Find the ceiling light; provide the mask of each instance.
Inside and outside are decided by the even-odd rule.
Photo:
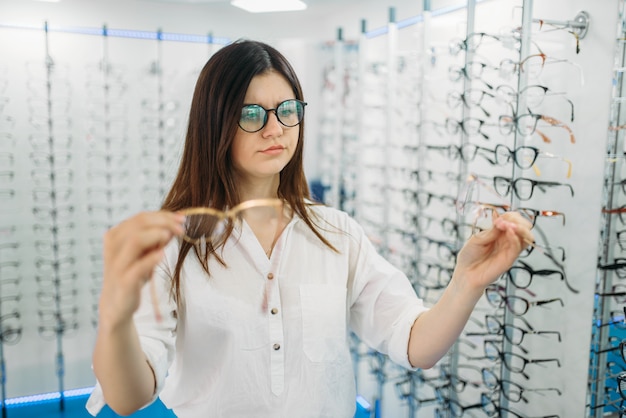
[[[242,9],[252,13],[278,12],[287,11],[293,11],[304,10],[307,6],[303,1],[297,0],[232,0],[231,5]]]

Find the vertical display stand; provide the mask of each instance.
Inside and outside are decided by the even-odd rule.
[[[51,280],[53,284],[51,288],[53,303],[50,311],[40,310],[41,325],[39,330],[42,335],[47,331],[43,327],[49,327],[53,330],[54,340],[56,341],[55,368],[58,382],[59,402],[59,407],[62,412],[65,408],[64,382],[65,370],[65,361],[63,347],[63,337],[67,329],[67,318],[61,302],[63,292],[68,290],[61,288],[61,267],[62,261],[59,252],[60,246],[58,232],[60,211],[67,209],[60,206],[57,197],[56,171],[58,166],[55,144],[55,122],[53,108],[53,98],[52,89],[57,87],[53,82],[53,75],[55,71],[55,64],[49,52],[49,36],[48,25],[46,21],[44,30],[45,42],[46,88],[45,96],[47,112],[45,117],[48,140],[48,149],[43,151],[49,173],[48,191],[49,195],[49,205],[47,212],[50,223],[50,258],[37,260],[40,265],[47,265],[51,268],[43,274],[50,274],[45,280]]]
[[[383,257],[389,257],[390,246],[389,235],[391,222],[390,221],[390,205],[391,199],[389,187],[385,187],[392,184],[391,179],[391,151],[397,131],[397,126],[401,122],[397,116],[397,109],[399,105],[397,93],[398,89],[398,28],[396,20],[396,8],[390,7],[388,11],[387,39],[387,50],[386,65],[387,69],[386,78],[386,93],[385,97],[386,103],[386,119],[385,135],[383,142],[383,151],[382,184],[386,186],[381,190],[384,204],[382,214],[381,225],[383,232],[380,247],[381,253]]]
[[[620,341],[626,338],[624,331],[626,305],[614,302],[621,299],[618,282],[618,270],[626,267],[616,255],[620,238],[618,231],[618,225],[624,213],[619,188],[624,184],[625,150],[626,142],[624,137],[626,124],[626,111],[624,107],[626,94],[626,83],[624,79],[626,68],[626,1],[620,0],[620,13],[617,30],[610,111],[603,194],[604,199],[602,226],[600,233],[600,252],[598,260],[599,266],[596,282],[596,290],[591,341],[589,377],[588,417],[601,418],[612,411],[619,410],[624,413],[622,396],[618,388],[620,384],[615,379],[624,373],[616,374],[622,361],[616,349],[622,350],[622,359],[624,355],[622,345],[616,346],[612,340]]]
[[[124,96],[126,92],[123,69],[117,67],[111,60],[109,52],[110,39],[106,24],[102,29],[102,59],[96,64],[88,66],[87,88],[90,125],[87,136],[89,143],[87,175],[90,181],[86,191],[89,201],[88,212],[90,216],[90,230],[93,234],[90,243],[91,276],[92,316],[91,320],[93,327],[97,327],[98,313],[98,300],[102,282],[102,236],[104,232],[119,222],[119,212],[128,205],[128,184],[124,184],[129,177],[128,164],[129,166],[128,144],[124,143],[128,140],[128,110]],[[123,208],[119,202],[125,202]]]
[[[5,349],[7,345],[18,342],[22,332],[19,307],[22,296],[20,286],[21,278],[18,273],[18,269],[21,263],[17,257],[17,253],[20,246],[16,233],[16,227],[7,222],[8,216],[2,216],[3,222],[0,223],[0,405],[2,418],[7,418],[7,407],[6,403],[7,393],[7,362]],[[0,172],[0,199],[2,203],[2,213],[8,214],[17,210],[15,199],[16,192],[14,182],[16,165],[15,161],[15,139],[10,131],[15,122],[10,110],[11,97],[5,96],[10,77],[7,70],[4,66],[0,66],[0,150],[0,158],[3,162]]]
[[[328,103],[324,108],[330,112],[323,117],[323,129],[325,134],[322,147],[324,163],[326,167],[323,179],[324,197],[325,202],[336,207],[341,207],[342,193],[342,165],[344,149],[342,134],[342,126],[344,119],[344,104],[342,100],[345,96],[345,87],[344,78],[345,70],[344,57],[345,49],[342,29],[338,27],[335,41],[330,45],[332,57],[331,64],[325,69],[326,89],[323,93],[325,99]]]
[[[358,43],[347,41],[343,38],[343,29],[338,27],[336,39],[324,45],[322,52],[327,61],[322,65],[324,84],[322,91],[322,98],[319,147],[321,155],[321,176],[320,180],[323,191],[323,196],[315,196],[322,199],[325,203],[341,209],[356,217],[356,205],[355,201],[358,187],[356,176],[359,167],[357,125],[360,92],[354,87],[358,84],[359,68],[355,57],[360,56]]]
[[[356,46],[357,55],[356,68],[356,95],[355,120],[356,140],[357,148],[367,133],[364,124],[366,117],[364,110],[365,92],[362,87],[365,77],[367,61],[366,57],[367,53],[367,23],[365,19],[360,20],[360,31]],[[361,221],[361,214],[358,209],[363,205],[363,199],[364,185],[360,175],[365,169],[362,153],[357,151],[355,157],[355,166],[356,170],[355,175],[354,217],[354,219]]]
[[[338,27],[336,41],[333,47],[333,53],[335,68],[335,73],[337,78],[336,93],[335,97],[338,101],[338,106],[335,114],[332,137],[335,144],[335,159],[336,163],[333,168],[332,181],[330,188],[329,187],[330,194],[329,198],[339,207],[341,207],[341,197],[343,193],[341,181],[345,147],[343,143],[342,132],[343,121],[345,120],[345,109],[344,104],[341,98],[345,97],[345,83],[343,82],[345,73],[344,46],[343,30]]]
[[[164,87],[164,74],[162,52],[162,31],[157,30],[156,59],[151,63],[149,73],[155,82],[156,94],[153,98],[143,98],[144,103],[152,103],[144,108],[143,120],[146,130],[142,133],[144,136],[142,143],[144,160],[155,161],[150,166],[151,169],[144,169],[144,176],[153,184],[151,193],[144,193],[144,208],[149,209],[153,209],[157,198],[160,203],[165,196],[166,191],[165,186],[166,175],[165,168],[167,157],[165,153],[165,137],[166,121],[164,116],[165,112]],[[151,135],[156,136],[157,139],[154,145],[150,145]],[[145,132],[149,132],[148,136]]]

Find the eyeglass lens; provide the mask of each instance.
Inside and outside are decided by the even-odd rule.
[[[287,127],[292,127],[297,125],[302,121],[304,114],[304,108],[307,103],[294,99],[281,102],[275,109],[266,109],[257,104],[245,105],[242,109],[239,125],[244,131],[251,133],[256,132],[264,128],[268,120],[268,113],[273,111],[281,124]]]

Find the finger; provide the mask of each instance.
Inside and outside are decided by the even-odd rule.
[[[147,253],[135,263],[126,271],[122,275],[118,275],[114,272],[110,273],[105,273],[105,277],[99,303],[100,309],[100,314],[114,321],[132,316],[139,306],[141,297],[141,292],[146,282],[151,279],[153,273],[155,268],[161,261],[163,257],[163,250],[155,250]],[[116,281],[107,280],[108,274],[114,274]]]
[[[132,234],[128,234],[121,244],[117,244],[118,251],[113,255],[106,254],[104,258],[106,264],[113,264],[115,269],[122,271],[128,269],[147,253],[156,250],[162,250],[169,242],[173,237],[171,231],[162,228],[154,227],[140,230]]]
[[[140,254],[148,247],[155,244],[150,242],[150,236],[142,237],[142,231],[152,228],[161,229],[165,231],[169,231],[169,238],[157,237],[157,241],[169,240],[174,235],[180,235],[183,231],[182,224],[184,217],[178,214],[162,211],[160,212],[145,212],[137,215],[129,219],[110,229],[105,235],[105,244],[104,248],[110,256],[116,257],[119,254],[128,254],[129,249],[124,245],[130,242],[134,245],[139,245],[140,247],[133,251],[133,256]]]
[[[513,231],[524,245],[524,247],[534,242],[534,237],[530,229],[532,225],[523,219],[508,219],[500,218],[494,221],[494,227],[503,231],[507,231],[509,230]]]
[[[518,230],[519,228],[509,226],[503,231],[505,236],[501,238],[499,247],[502,249],[503,254],[507,255],[511,264],[513,262],[518,258],[520,254],[529,244],[520,234]]]
[[[146,281],[151,279],[155,269],[162,261],[164,256],[164,253],[162,249],[156,249],[146,253],[143,257],[138,260],[133,267],[134,271],[132,269],[131,271],[135,272],[137,276],[141,276]]]
[[[529,220],[517,212],[507,212],[499,218],[512,223],[513,223],[519,226],[520,228],[528,230],[532,229],[533,225]]]
[[[146,253],[129,267],[127,273],[136,287],[136,290],[140,290],[147,281],[151,279],[155,268],[160,263],[163,258],[164,254],[161,249],[155,249]]]
[[[508,241],[512,247],[511,247],[515,252],[515,257],[517,257],[522,250],[528,245],[524,241],[523,237],[520,234],[520,228],[514,227],[516,228],[509,228],[505,231],[505,235]]]
[[[128,232],[136,229],[140,229],[148,227],[159,227],[169,230],[174,234],[181,234],[183,230],[182,226],[185,218],[182,214],[165,211],[159,211],[155,212],[142,212],[124,221],[110,229],[110,231],[114,236],[127,234]]]
[[[528,246],[526,239],[532,238],[532,235],[528,236],[524,228],[513,222],[506,221],[501,218],[494,220],[494,227],[488,230],[483,231],[471,237],[471,244],[483,247],[492,247],[490,251],[496,249],[493,246],[497,244],[500,249],[506,248],[511,249],[512,258],[516,258],[523,249]]]
[[[506,230],[495,227],[489,229],[488,229],[472,235],[471,240],[474,243],[480,245],[486,245],[490,244],[498,239],[498,237],[502,235]],[[494,227],[497,221],[498,220],[494,221]]]

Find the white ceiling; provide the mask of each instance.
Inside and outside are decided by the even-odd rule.
[[[362,20],[366,21],[368,30],[380,29],[389,22],[389,8],[394,7],[398,21],[421,14],[423,0],[304,0],[309,6],[303,11],[272,13],[249,13],[230,5],[230,0],[63,0],[57,3],[48,3],[30,0],[0,0],[0,20],[34,26],[46,21],[56,26],[81,27],[100,27],[105,23],[108,27],[141,30],[153,30],[157,28],[167,32],[198,34],[210,32],[217,36],[231,39],[248,38],[268,41],[290,39],[318,41],[335,39],[340,27],[345,39],[357,39],[360,33]],[[432,8],[436,9],[452,2],[463,2],[467,0],[431,0]]]
[[[343,28],[344,38],[349,39],[358,36],[361,19],[367,20],[367,30],[384,26],[388,21],[389,8],[394,6],[398,20],[420,14],[422,0],[303,0],[308,6],[306,10],[302,11],[271,13],[249,13],[230,5],[230,0],[133,0],[140,5],[150,3],[156,6],[178,5],[187,10],[196,9],[196,16],[206,16],[215,30],[214,33],[232,37],[242,36],[257,37],[334,39],[338,27]],[[452,0],[434,0],[439,2]],[[109,0],[94,0],[104,2]],[[215,20],[216,15],[220,18]]]
[[[312,6],[327,5],[335,5],[349,3],[354,4],[359,3],[359,0],[301,0],[304,2],[310,7]],[[149,0],[152,1],[162,2],[183,3],[201,4],[218,3],[224,3],[229,4],[231,0]]]
[[[198,23],[198,19],[203,19],[215,35],[232,38],[245,37],[267,39],[335,39],[338,28],[342,29],[345,39],[352,39],[358,37],[361,20],[366,19],[368,30],[382,27],[388,22],[389,8],[395,7],[397,19],[411,17],[421,13],[421,0],[302,0],[308,5],[307,9],[302,11],[271,13],[249,13],[230,5],[230,0],[121,0],[128,4],[149,5],[149,9],[160,10],[160,15],[168,18],[170,22],[187,13],[192,13],[194,18],[188,20],[189,24],[184,32],[195,33],[199,31],[192,26]],[[90,0],[100,3],[110,3],[117,0]],[[175,13],[167,12],[173,8],[179,12]]]

